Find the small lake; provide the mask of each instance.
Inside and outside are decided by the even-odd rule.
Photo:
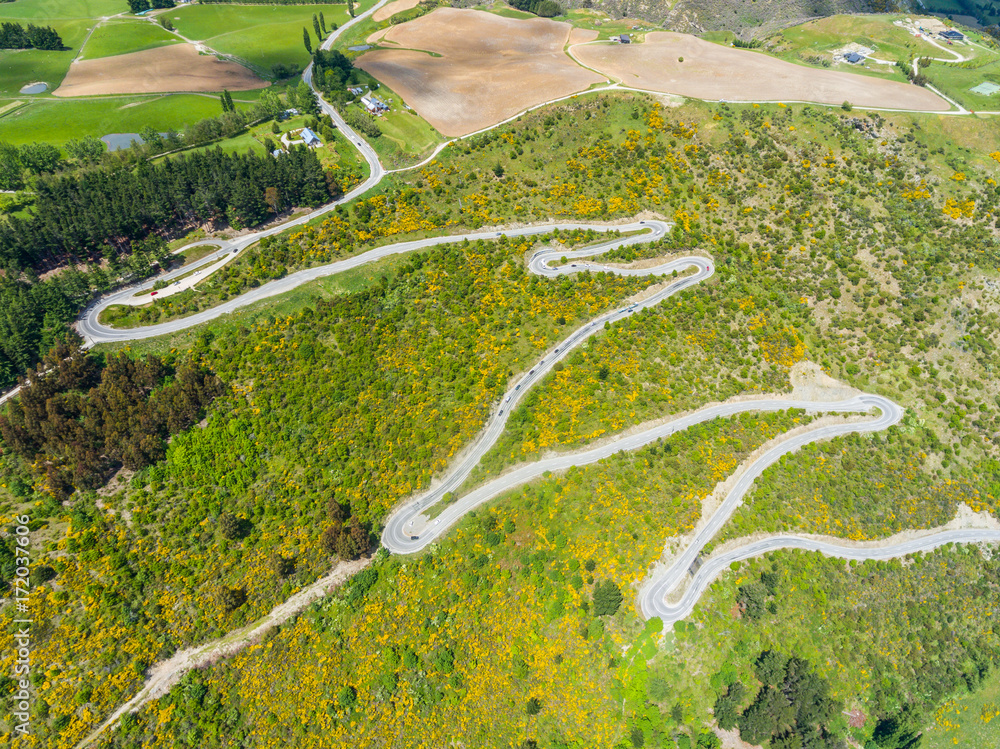
[[[347,47],[351,51],[364,51],[372,48],[372,45],[355,45]]]
[[[20,90],[20,94],[35,94],[44,93],[48,88],[48,84],[44,82],[38,82],[23,86]]]
[[[111,133],[100,138],[108,147],[109,151],[115,151],[128,148],[135,142],[142,142],[141,136],[137,133]]]

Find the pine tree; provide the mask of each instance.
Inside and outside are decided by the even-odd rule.
[[[229,91],[224,89],[220,97],[223,112],[230,112],[235,111],[235,106]]]
[[[307,30],[304,26],[303,31],[303,37],[304,45],[307,51],[311,56],[312,50],[311,40]]]
[[[347,5],[349,14],[352,18],[355,17],[355,11],[354,4],[353,0],[347,0]]]
[[[320,11],[319,16],[320,26],[325,36],[327,29],[324,16]]]
[[[313,14],[312,18],[314,30],[318,40],[322,40],[324,35],[321,29],[320,22],[316,14]]]
[[[593,596],[594,610],[594,616],[600,616],[613,615],[619,608],[623,600],[623,596],[618,585],[611,580],[607,580],[602,583],[595,585]]]

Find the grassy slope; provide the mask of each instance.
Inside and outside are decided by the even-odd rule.
[[[0,118],[0,139],[19,144],[39,141],[43,141],[59,145],[73,139],[88,135],[99,137],[112,132],[136,132],[144,125],[149,124],[161,131],[178,130],[203,118],[217,116],[221,111],[217,97],[186,94],[142,97],[117,97],[104,99],[74,100],[43,99]]]
[[[971,89],[984,82],[991,82],[1000,86],[1000,53],[982,53],[992,57],[992,61],[980,67],[972,68],[964,68],[957,65],[935,62],[922,70],[934,85],[971,110],[1000,111],[1000,92],[987,96],[972,92]]]
[[[144,20],[107,21],[94,31],[83,50],[83,59],[93,59],[147,50],[179,42],[177,38],[158,25]]]
[[[348,20],[346,5],[258,6],[209,5],[180,8],[168,14],[180,33],[191,39],[203,41],[217,51],[236,56],[267,72],[274,63],[296,64],[304,67],[310,60],[303,43],[302,28],[308,29],[314,48],[317,44],[311,20],[313,15],[323,13],[329,30],[335,22],[338,26]],[[366,0],[357,4],[359,11],[370,7],[372,0]]]
[[[65,45],[71,49],[63,51],[21,50],[0,50],[0,96],[9,95],[17,95],[21,87],[28,83],[45,80],[49,85],[49,93],[57,87],[65,76],[92,23],[88,20],[78,19],[42,19],[37,23],[53,26],[61,36]],[[0,5],[0,22],[34,22],[33,19],[22,20],[4,13],[9,5]],[[38,98],[38,94],[30,98]]]
[[[722,336],[728,328],[716,326],[716,322],[722,314],[738,327],[733,332],[733,339],[742,339],[746,332],[738,322],[741,318],[739,302],[746,301],[747,287],[741,287],[736,281],[730,281],[731,275],[724,271],[719,285],[696,290],[690,299],[679,300],[683,305],[676,310],[671,310],[671,317],[681,330],[670,331],[668,335],[658,334],[653,323],[659,316],[649,315],[638,319],[615,334],[593,345],[596,361],[612,363],[612,377],[627,373],[624,363],[631,357],[630,350],[635,341],[642,347],[635,349],[637,359],[649,361],[653,358],[645,347],[650,340],[654,346],[660,346],[659,355],[663,357],[663,351],[670,341],[675,339],[690,349],[687,356],[671,358],[672,363],[657,376],[647,377],[648,382],[668,381],[673,386],[680,387],[682,383],[692,388],[700,401],[717,394],[710,380],[693,387],[690,374],[683,369],[679,361],[690,361],[698,378],[719,370],[721,363],[728,362],[727,366],[733,366],[726,351],[728,344],[718,343],[712,346],[713,350],[707,364],[702,364],[703,356],[699,352],[698,336],[704,323],[699,323],[699,315],[706,315],[703,319],[712,321],[710,326]],[[838,584],[835,577],[830,577],[829,583],[825,583],[819,574],[824,568],[818,569],[801,555],[784,555],[783,562],[797,580],[801,579],[803,584],[796,583],[796,587],[803,590],[782,600],[782,605],[806,618],[784,617],[787,621],[783,629],[776,627],[768,632],[768,638],[779,638],[784,647],[807,655],[814,660],[830,652],[838,654],[839,662],[822,666],[826,675],[837,680],[839,694],[844,694],[852,689],[863,689],[869,681],[865,673],[857,668],[855,661],[845,659],[854,655],[857,644],[847,640],[827,639],[817,647],[808,645],[814,629],[824,625],[823,616],[826,611],[817,596],[822,593],[833,601]],[[714,590],[706,602],[703,612],[697,615],[699,621],[708,621],[712,626],[703,633],[696,636],[686,629],[679,630],[680,636],[674,635],[668,640],[670,649],[686,662],[696,662],[704,666],[695,679],[690,670],[680,669],[676,662],[662,666],[664,671],[680,691],[674,692],[681,700],[690,705],[691,718],[684,718],[695,722],[705,719],[704,711],[713,698],[705,682],[708,675],[719,666],[725,652],[715,653],[710,642],[712,637],[719,634],[720,629],[731,628],[733,623],[724,617],[732,607],[733,588],[738,582],[738,576],[726,577]],[[785,271],[779,274],[770,264],[777,261],[759,254],[751,265],[745,258],[741,263],[742,272],[759,277],[760,287],[756,292],[762,302],[758,309],[764,311],[771,309],[792,321],[798,320],[797,306],[790,306],[785,296],[790,290],[775,283],[787,272],[791,272],[798,294],[806,290],[799,274],[812,275],[822,265],[794,260],[795,254],[782,257]],[[773,118],[776,127],[778,122],[782,122],[780,130],[766,136],[761,145],[771,138],[781,143],[794,143],[807,150],[810,142],[816,141],[836,147],[835,155],[840,166],[831,175],[846,174],[844,160],[854,156],[853,148],[863,146],[845,134],[842,142],[834,137],[825,121],[815,121],[807,116],[800,116],[799,110],[792,114],[790,119],[783,122],[778,118],[785,117],[781,108],[764,108],[760,114],[770,122]],[[586,124],[579,111],[571,114],[566,108],[559,108],[565,118],[558,129],[565,139],[557,146],[567,154],[576,154],[579,144],[575,138],[594,143],[622,137],[619,131],[630,125],[642,127],[642,118],[636,125],[629,112],[629,106],[615,108],[597,120],[601,127]],[[927,163],[928,179],[943,179],[936,189],[941,192],[935,198],[935,202],[942,201],[945,197],[972,188],[946,179],[955,166],[971,171],[975,168],[993,170],[986,173],[995,175],[996,169],[983,152],[966,152],[953,143],[945,154],[933,155],[925,163],[919,160],[921,149],[914,146],[912,154],[907,155],[907,164]],[[919,123],[922,130],[916,131],[918,140],[926,140],[929,146],[945,142],[945,138],[957,139],[973,148],[988,141],[989,124],[971,120],[956,125],[953,121],[928,117],[911,118],[899,117],[894,119],[900,133],[906,133],[910,123]],[[837,354],[849,354],[852,360],[867,361],[865,356],[859,356],[835,342],[840,333],[824,331],[818,327],[807,327],[812,356],[828,356],[834,360],[835,371],[844,375],[844,359]],[[706,146],[721,150],[726,130],[710,118],[711,110],[701,105],[689,105],[670,114],[686,122],[697,118],[702,124],[698,141]],[[832,314],[850,330],[855,329],[864,330],[855,308],[861,298],[860,294],[851,299],[853,284],[846,278],[840,279],[837,270],[832,269],[818,275],[821,280],[833,279],[846,290],[844,301],[838,304],[840,311]],[[533,179],[547,179],[546,185],[561,182],[560,161],[549,158],[544,164],[535,162],[529,152],[516,162],[505,162],[508,168]],[[497,156],[492,150],[462,156],[457,152],[449,152],[442,160],[441,175],[465,174],[477,162],[484,164],[493,163]],[[905,372],[899,375],[896,363],[890,362],[884,373],[867,365],[856,381],[859,386],[885,391],[888,387],[893,397],[901,397],[900,392],[891,389],[891,379],[906,379]],[[856,222],[859,218],[852,212],[875,204],[860,193],[838,193],[844,186],[835,180],[840,187],[833,188],[840,208],[839,217],[845,221]],[[565,407],[557,391],[564,386],[542,385],[543,397],[540,404],[533,405],[540,417],[551,412],[559,413]],[[280,647],[289,649],[291,654],[288,660],[297,667],[288,670],[281,678],[288,678],[301,673],[297,669],[301,664],[299,650],[290,642],[298,636],[311,637],[300,629],[292,631]],[[888,629],[872,640],[871,648],[885,647],[901,648],[900,632],[905,635],[905,631],[890,625]],[[541,113],[528,119],[526,126],[536,128],[536,141],[526,144],[537,153],[551,154],[556,142],[554,135],[551,142],[537,142],[537,129],[547,114]],[[379,602],[375,600],[363,615],[368,619],[357,620],[362,633],[376,630],[385,622],[377,616]],[[628,644],[636,634],[636,622],[629,614],[614,625],[619,628],[616,644]],[[462,604],[462,610],[475,609],[478,605],[474,588],[455,584],[453,593]],[[498,502],[496,510],[507,516],[512,509],[516,514],[521,501],[528,502],[523,521],[528,522],[538,515],[539,508],[528,500],[516,500],[510,505]],[[576,362],[567,367],[571,386],[578,380],[588,378],[592,372],[589,362]],[[624,382],[617,381],[615,386],[616,396],[606,396],[607,403],[620,409],[623,395],[631,393],[632,376]],[[405,629],[394,634],[394,642],[415,645],[424,642],[414,626],[413,630]],[[626,492],[623,496],[610,497],[617,511],[628,507],[627,512],[640,511],[645,502],[645,497],[633,507],[629,502],[630,494]],[[463,543],[474,544],[478,541],[461,542],[463,537],[460,533],[447,543],[446,555],[453,553],[464,558],[469,557],[464,548]],[[447,580],[452,581],[464,574],[483,575],[469,566],[453,565],[449,555]],[[742,134],[744,127],[762,135],[767,132],[738,118],[740,112],[755,113],[756,108],[737,108],[736,122],[731,124]],[[569,636],[570,624],[560,631],[558,642],[566,649],[575,653],[580,644]],[[896,579],[897,569],[891,565],[881,567],[879,573],[890,588],[902,582]],[[948,287],[941,289],[943,298],[961,295],[960,278],[955,277],[946,281]],[[854,227],[837,243],[855,245],[864,233],[855,223],[849,223]],[[322,676],[321,683],[351,678],[345,674],[335,670],[319,674],[312,672],[310,678]],[[706,460],[712,460],[717,469],[725,473],[729,464],[717,453],[703,453]],[[742,235],[755,242],[754,233],[762,218],[755,216],[750,225],[741,227]],[[884,608],[889,611],[895,598],[887,596],[885,602],[871,601],[870,605],[876,615]],[[831,311],[826,303],[809,313],[818,319],[829,319]],[[503,194],[496,194],[489,203],[493,211],[502,211],[505,204]],[[641,401],[631,406],[636,414],[624,414],[632,421],[640,419],[651,411],[640,411]],[[224,692],[228,693],[231,687],[222,676],[211,676],[212,681]],[[421,586],[431,584],[420,579],[419,573],[409,573],[407,584]],[[733,250],[728,246],[714,246],[712,252],[720,259]],[[287,716],[281,713],[277,728],[267,729],[279,738]],[[971,271],[968,278],[992,277],[990,269]],[[905,281],[907,273],[897,260],[891,262],[891,266]],[[500,636],[516,636],[518,632],[504,629],[512,623],[498,625],[494,623],[490,626],[501,626]],[[747,625],[740,629],[749,643],[754,634],[755,627]],[[738,352],[738,358],[760,358],[760,353],[749,350]],[[567,556],[556,553],[555,558],[562,564],[568,564],[574,552],[567,552]],[[845,623],[837,630],[838,638],[849,637],[849,626]],[[955,393],[962,398],[981,398],[973,392],[959,390]],[[503,186],[486,180],[487,192],[491,194]],[[577,661],[567,675],[581,673],[572,669],[585,668],[586,658],[583,662]],[[580,519],[567,515],[567,522],[579,530]],[[551,692],[552,700],[558,702],[566,698],[562,692]],[[353,649],[343,657],[361,657],[362,650]],[[932,402],[925,391],[918,394],[921,403]],[[939,383],[935,389],[951,389],[956,383]],[[259,693],[259,689],[244,693],[243,700],[253,700],[252,694]],[[498,143],[494,147],[504,153],[509,149],[509,145]],[[568,509],[552,507],[552,513],[557,517]],[[644,566],[636,565],[633,573],[641,578]],[[792,121],[796,128],[793,135],[784,125]],[[489,672],[502,680],[509,678],[509,674]],[[774,175],[773,179],[785,184],[786,175]],[[553,530],[558,545],[558,532],[564,527],[557,524]],[[845,605],[852,608],[855,602],[847,595]],[[546,606],[549,600],[543,596],[537,605]],[[820,245],[823,253],[832,249],[832,245]],[[516,707],[516,702],[505,707],[512,714]],[[440,197],[446,202],[455,200],[453,195]],[[958,276],[961,270],[955,267],[949,275]],[[931,409],[923,405],[918,412],[925,414]],[[546,211],[558,211],[558,206],[553,203]],[[605,394],[598,392],[595,397],[600,401],[605,399]],[[608,184],[605,194],[614,194],[612,186]],[[746,205],[756,211],[767,206]],[[465,526],[470,530],[474,530],[474,523],[470,521]],[[976,454],[982,447],[972,446],[972,454]],[[838,668],[846,668],[850,672],[840,675]],[[695,336],[695,343],[685,342],[691,335]],[[733,656],[746,659],[746,651]],[[756,314],[755,310],[745,315],[746,320]],[[884,622],[897,621],[891,617],[883,617]],[[918,446],[909,446],[910,453],[917,450]],[[658,709],[667,710],[671,707],[663,704]],[[682,181],[676,187],[683,189],[686,182]],[[739,227],[739,220],[733,219],[733,226]],[[479,663],[481,667],[486,656],[481,655]],[[879,351],[879,359],[883,359],[886,353]],[[596,527],[601,527],[597,519],[592,519]],[[912,586],[915,580],[908,580],[905,585]],[[837,510],[842,513],[850,510],[842,507]],[[914,207],[914,218],[921,212]],[[390,596],[385,603],[390,605],[393,600]],[[836,113],[834,120],[845,116]],[[309,651],[315,646],[310,639]],[[868,281],[864,280],[862,289],[867,287]],[[847,273],[854,274],[853,269],[847,268]],[[353,647],[362,647],[359,640]],[[928,288],[927,293],[939,293]],[[379,595],[389,595],[388,589]],[[927,279],[926,284],[937,283]],[[483,190],[482,184],[474,189]],[[739,370],[738,361],[733,369]],[[746,203],[738,201],[740,208]],[[608,133],[602,133],[602,128],[606,128]],[[731,169],[738,164],[728,164]],[[327,642],[321,638],[319,645]],[[258,703],[253,710],[261,708]],[[864,273],[874,272],[871,268]],[[545,546],[550,552],[553,547]],[[548,399],[550,393],[555,399]],[[521,539],[522,546],[527,539]],[[458,172],[450,172],[453,167]],[[813,587],[805,587],[806,582]],[[958,242],[957,247],[965,246]],[[521,527],[519,518],[516,524]],[[583,558],[581,553],[576,560]],[[551,651],[546,657],[552,657]]]
[[[954,747],[987,747],[996,742],[998,721],[1000,716],[1000,674],[994,674],[978,692],[963,695],[942,704],[934,714],[934,722],[924,735],[923,749],[954,749]]]
[[[940,49],[894,25],[892,21],[913,16],[877,15],[873,16],[834,16],[813,21],[778,32],[767,39],[765,49],[770,54],[796,63],[817,66],[820,59],[832,60],[832,52],[852,42],[874,49],[875,58],[890,60],[909,60],[915,57],[948,57]],[[966,56],[973,56],[976,67],[969,69],[936,61],[922,70],[935,86],[970,109],[1000,110],[1000,95],[986,97],[970,93],[969,89],[984,81],[1000,82],[1000,55],[993,40],[965,29],[979,44],[948,47]],[[906,77],[894,66],[867,62],[857,66],[840,64],[838,68],[852,72],[904,81]]]

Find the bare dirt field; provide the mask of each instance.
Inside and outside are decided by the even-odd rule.
[[[376,23],[389,18],[393,15],[408,10],[417,6],[420,0],[393,0],[393,2],[388,3],[373,14],[372,18]]]
[[[568,44],[572,45],[592,41],[597,39],[599,35],[596,30],[587,29],[574,27],[571,31],[568,41]]]
[[[480,11],[440,8],[427,15],[380,33],[380,44],[391,43],[401,49],[379,49],[366,52],[355,64],[386,84],[441,133],[447,136],[463,135],[499,122],[537,104],[588,89],[592,84],[604,82],[604,78],[575,64],[563,51],[571,30],[568,24],[542,19],[519,20],[506,18]]]
[[[237,63],[219,61],[213,55],[200,55],[193,45],[187,43],[110,57],[74,62],[60,87],[54,92],[54,96],[65,97],[114,94],[217,91],[224,89],[238,91],[262,88],[269,84]]]
[[[816,70],[745,50],[724,47],[687,35],[670,32],[655,32],[647,35],[645,43],[624,45],[610,44],[589,44],[572,47],[571,54],[583,64],[606,73],[627,86],[711,100],[748,101],[806,101],[839,105],[846,100],[857,106],[933,111],[949,109],[949,105],[931,91],[914,85],[828,70]]]

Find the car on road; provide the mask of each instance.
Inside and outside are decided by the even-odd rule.
[[[419,540],[419,536],[413,535],[411,535],[410,538],[411,541],[414,541]]]

